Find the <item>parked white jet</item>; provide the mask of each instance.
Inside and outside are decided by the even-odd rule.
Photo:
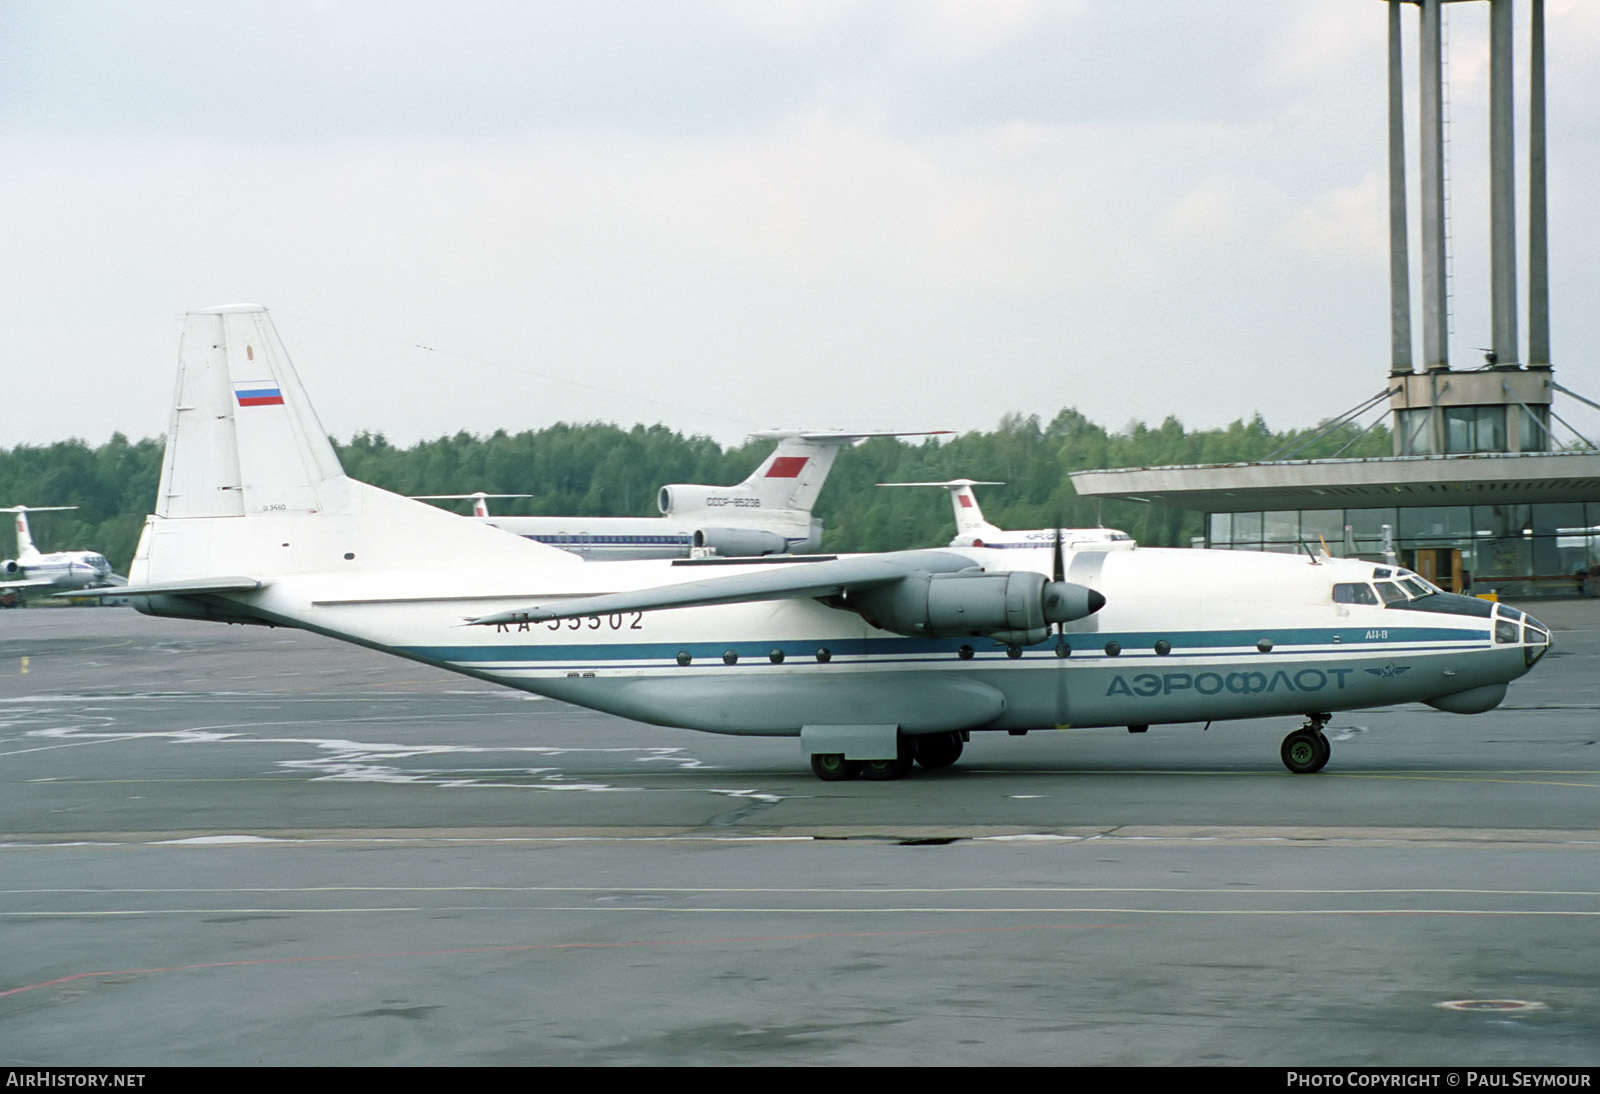
[[[733,486],[673,484],[660,487],[657,498],[661,517],[490,516],[485,498],[523,496],[482,494],[418,496],[427,499],[458,498],[474,500],[474,517],[487,524],[592,560],[622,560],[684,558],[700,553],[737,557],[808,553],[820,549],[823,525],[811,512],[839,451],[858,441],[877,436],[921,436],[929,433],[880,432],[864,433],[781,430],[754,433],[753,438],[779,440],[778,448],[742,482]]]
[[[951,547],[986,547],[996,549],[1033,549],[1050,548],[1059,537],[1068,548],[1130,549],[1136,545],[1133,538],[1120,530],[1105,528],[1072,528],[1005,531],[986,521],[972,488],[977,485],[1003,485],[1002,483],[965,479],[955,479],[941,482],[881,483],[876,485],[892,487],[939,487],[949,491],[956,524],[956,536],[949,542]]]
[[[294,626],[628,718],[721,733],[797,738],[821,778],[891,778],[956,761],[970,732],[1170,723],[1301,714],[1307,723],[1284,740],[1280,755],[1292,771],[1317,771],[1330,754],[1322,728],[1332,711],[1416,701],[1463,714],[1490,710],[1549,648],[1548,630],[1508,606],[1441,592],[1407,571],[1351,560],[1229,551],[1065,549],[1043,552],[953,548],[841,557],[591,563],[347,478],[264,309],[243,305],[190,313],[180,355],[180,374],[159,494],[137,551],[129,594],[153,615]]]
[[[412,495],[416,500],[469,500],[473,502],[473,517],[482,519],[491,517],[488,506],[488,499],[525,498],[533,496],[529,494],[492,494],[479,491],[469,494]]]
[[[0,592],[12,591],[25,595],[111,585],[121,581],[103,555],[91,551],[39,552],[33,542],[27,518],[27,512],[76,510],[76,506],[52,507],[19,506],[0,507],[0,512],[14,513],[17,544],[17,558],[0,561]]]

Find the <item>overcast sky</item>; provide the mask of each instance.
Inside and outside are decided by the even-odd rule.
[[[657,422],[729,442],[768,426],[990,430],[1007,411],[1051,416],[1067,405],[1112,428],[1174,415],[1193,429],[1262,412],[1274,428],[1309,426],[1382,390],[1389,358],[1385,156],[1385,6],[1375,0],[604,0],[426,3],[4,0],[0,7],[0,445],[164,431],[183,311],[248,300],[268,306],[325,424],[337,437],[382,430],[394,441],[576,421]],[[1559,381],[1600,402],[1600,3],[1548,0],[1553,347]],[[1472,367],[1489,341],[1486,160],[1487,4],[1448,4],[1454,365]],[[1557,412],[1600,433],[1600,414],[1558,402]],[[1519,140],[1525,136],[1525,70],[1519,58]]]

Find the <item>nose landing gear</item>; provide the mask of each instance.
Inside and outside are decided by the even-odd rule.
[[[1299,774],[1315,773],[1324,767],[1331,755],[1331,746],[1322,731],[1331,716],[1326,713],[1313,713],[1308,715],[1305,725],[1285,737],[1281,745],[1280,754],[1284,765],[1292,772]]]

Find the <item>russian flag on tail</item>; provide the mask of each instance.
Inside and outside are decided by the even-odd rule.
[[[272,405],[282,405],[284,401],[279,384],[274,381],[256,381],[252,382],[238,383],[233,385],[237,403],[241,407]]]

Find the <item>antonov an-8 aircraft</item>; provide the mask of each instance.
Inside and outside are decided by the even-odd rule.
[[[793,430],[775,430],[751,434],[754,439],[778,440],[778,447],[742,482],[733,486],[673,484],[660,487],[656,498],[661,517],[498,516],[489,514],[485,499],[528,495],[432,495],[426,499],[461,498],[474,500],[474,517],[487,524],[595,561],[683,558],[706,554],[735,557],[809,553],[820,548],[823,525],[811,512],[839,451],[855,442],[878,436],[920,436],[928,433],[880,432],[858,433]]]
[[[888,487],[939,487],[949,492],[956,524],[956,535],[948,545],[954,547],[986,547],[996,549],[1049,549],[1059,537],[1068,546],[1111,550],[1135,547],[1135,540],[1125,532],[1108,528],[1072,528],[1005,531],[985,519],[972,487],[979,485],[1004,485],[1000,483],[966,479],[956,479],[939,482],[882,483],[876,485]]]
[[[14,513],[17,544],[17,558],[0,561],[0,592],[16,592],[25,596],[110,585],[120,581],[106,558],[97,552],[87,551],[40,552],[33,542],[27,518],[27,512],[72,510],[77,506],[30,507],[18,505],[0,508],[0,512]]]
[[[1316,772],[1330,756],[1322,728],[1333,711],[1417,701],[1460,714],[1491,710],[1549,648],[1549,631],[1514,608],[1447,593],[1398,568],[1328,557],[1161,549],[1007,551],[955,547],[871,555],[592,563],[347,478],[264,308],[241,304],[189,314],[158,497],[137,550],[128,594],[150,615],[293,626],[634,720],[720,733],[796,738],[818,777],[890,779],[955,762],[971,732],[1195,722],[1283,715],[1306,720],[1282,742],[1281,758],[1293,772]]]

